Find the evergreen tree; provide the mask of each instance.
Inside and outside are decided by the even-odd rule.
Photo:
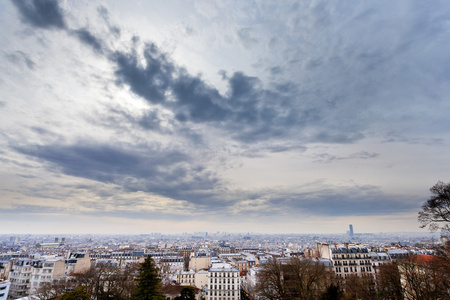
[[[161,289],[161,281],[158,272],[158,270],[151,256],[148,256],[142,264],[140,265],[139,274],[136,280],[137,284],[134,294],[133,292],[134,299],[139,300],[164,300],[165,298],[163,293]]]

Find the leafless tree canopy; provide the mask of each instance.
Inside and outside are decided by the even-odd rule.
[[[333,281],[334,276],[331,270],[321,263],[311,259],[306,259],[292,258],[287,261],[273,259],[268,262],[258,274],[258,282],[256,286],[256,296],[262,300],[288,300],[303,299],[307,300],[318,299],[323,294]]]
[[[401,281],[401,274],[400,274],[397,262],[390,262],[392,263],[387,263],[380,265],[378,274],[376,278],[377,280],[378,292],[382,299],[397,300],[403,300],[403,291]]]
[[[356,300],[373,300],[377,299],[375,289],[375,283],[373,277],[370,275],[359,276],[357,275],[351,275],[345,279],[345,285],[344,289],[345,289],[344,299],[347,300],[353,299]]]
[[[422,210],[419,214],[418,219],[421,224],[421,228],[428,226],[430,230],[435,231],[439,230],[450,233],[450,183],[446,184],[440,181],[430,189],[432,195],[422,206]]]
[[[88,272],[81,274],[77,274],[69,279],[57,279],[50,283],[47,283],[40,287],[37,294],[42,300],[54,299],[80,286],[86,287],[86,292],[90,295],[92,299],[117,299],[119,300],[132,299],[132,294],[135,288],[135,279],[137,267],[124,269],[122,268],[107,266],[92,267]]]
[[[448,257],[436,256],[426,261],[420,260],[418,255],[406,260],[399,262],[399,270],[402,277],[404,298],[409,300],[422,299],[436,300],[441,299],[450,299],[450,265]]]

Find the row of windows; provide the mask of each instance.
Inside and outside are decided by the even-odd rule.
[[[222,293],[221,291],[209,291],[209,295],[211,296],[215,295],[213,296],[234,296],[235,294],[235,292],[233,291],[228,291],[227,293],[225,292]]]
[[[218,281],[217,278],[214,278],[214,283],[231,283],[235,283],[235,279],[233,278],[231,278],[231,282],[230,282],[230,278],[227,279],[223,278],[223,282],[222,282],[222,278],[218,278],[220,279]],[[210,281],[211,285],[213,282],[213,278],[211,278]]]
[[[362,255],[354,254],[334,254],[333,257],[333,259],[337,259],[354,258],[358,259],[363,258],[369,258],[369,255],[367,254]]]
[[[355,260],[353,261],[334,261],[334,265],[345,265],[343,266],[350,265],[356,265],[358,264]],[[369,265],[371,264],[369,260],[364,260],[366,261],[359,261],[359,265],[365,265],[363,264]]]
[[[215,272],[211,274],[212,276],[210,277],[237,277],[237,272]]]
[[[228,286],[224,285],[223,285],[223,287],[225,290],[227,286],[228,288],[226,289],[231,290],[237,289],[237,286],[231,285],[231,289],[229,284]],[[215,285],[213,286],[211,285],[210,289],[217,289],[221,290],[222,289],[222,285],[217,285],[219,286]]]
[[[371,267],[362,267],[360,268],[361,272],[371,272]],[[350,267],[350,272],[357,272],[357,267]],[[342,268],[340,267],[336,267],[335,270],[337,272],[342,272]],[[344,267],[343,270],[345,272],[349,272],[349,268],[348,267]]]

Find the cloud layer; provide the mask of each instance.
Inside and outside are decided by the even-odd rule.
[[[11,27],[1,35],[10,45],[3,50],[1,63],[6,66],[0,75],[0,84],[4,90],[0,107],[5,130],[1,137],[0,163],[7,168],[0,176],[7,179],[1,187],[6,192],[0,201],[8,204],[10,214],[16,214],[18,209],[33,214],[48,210],[41,199],[52,198],[52,214],[66,213],[69,204],[78,206],[77,213],[101,216],[146,219],[163,218],[229,218],[235,220],[250,215],[257,218],[286,216],[294,221],[297,216],[317,216],[322,218],[390,215],[394,221],[397,215],[417,212],[429,186],[448,171],[443,166],[448,159],[441,154],[448,142],[447,96],[449,91],[448,50],[448,8],[439,1],[425,7],[419,3],[399,2],[362,3],[350,6],[325,1],[276,4],[256,3],[233,9],[231,4],[183,3],[185,13],[154,4],[174,25],[169,27],[155,15],[153,25],[147,23],[146,15],[129,10],[151,31],[159,27],[165,39],[145,36],[145,29],[129,29],[137,22],[121,12],[121,3],[107,7],[95,4],[70,4],[49,0],[6,2],[3,23],[10,22]],[[415,186],[407,191],[408,182]]]

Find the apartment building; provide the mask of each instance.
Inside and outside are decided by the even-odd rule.
[[[208,285],[208,276],[209,272],[205,270],[201,270],[195,273],[195,279],[194,283],[195,287],[203,291],[205,291]]]
[[[23,297],[29,294],[31,287],[31,283],[30,285],[32,275],[33,267],[33,259],[19,259],[13,266],[9,274],[8,278],[11,283],[10,290],[10,296],[13,298],[18,298]]]
[[[239,270],[233,267],[227,263],[218,263],[213,265],[208,271],[208,279],[207,300],[236,300],[240,299],[240,281]]]
[[[351,245],[347,244],[343,245],[335,245],[331,246],[328,244],[316,243],[316,257],[328,259],[332,261],[334,271],[340,278],[346,278],[350,275],[374,275],[374,270],[372,266],[372,258],[367,247],[360,245]]]
[[[6,300],[8,297],[8,295],[10,287],[10,281],[0,280],[0,300]]]
[[[30,259],[21,259],[16,262],[9,274],[9,281],[11,282],[10,295],[17,298],[23,297],[36,292],[36,290],[46,282],[51,282],[56,277],[64,275],[65,269],[64,259],[60,257],[50,257],[52,258]]]
[[[188,271],[179,271],[177,275],[177,283],[183,286],[194,286],[195,284],[195,276],[196,272],[192,269]]]
[[[208,253],[193,253],[190,258],[189,264],[189,268],[192,269],[197,272],[199,270],[203,269],[207,269],[210,267],[211,259]]]
[[[389,254],[382,252],[370,252],[370,254],[372,261],[372,265],[374,272],[375,273],[379,272],[380,266],[384,264],[388,263],[392,261],[390,256],[389,255]]]
[[[239,270],[240,274],[244,272],[245,273],[249,270],[250,266],[250,262],[246,260],[239,260],[231,259],[230,262],[233,267]]]
[[[86,272],[90,269],[91,265],[90,257],[88,253],[69,253],[68,257],[65,261],[65,275],[68,275],[84,273]]]

